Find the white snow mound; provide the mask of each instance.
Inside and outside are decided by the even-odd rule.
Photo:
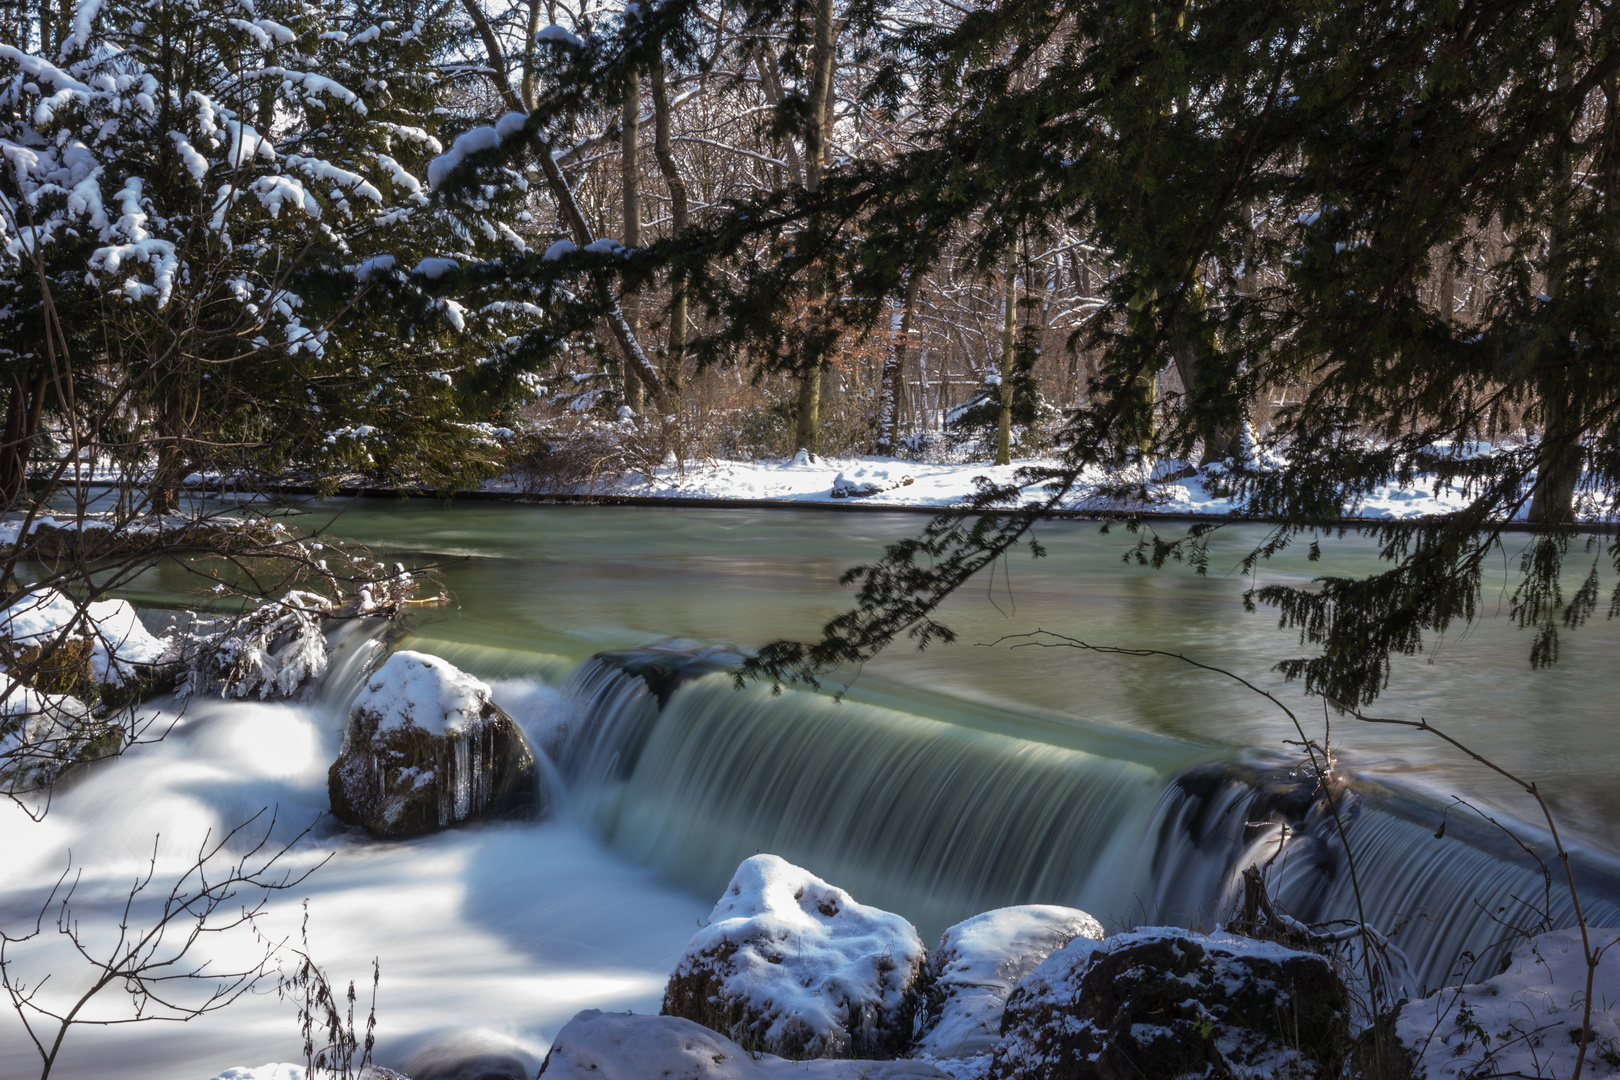
[[[288,1063],[270,1063],[256,1068],[234,1067],[219,1074],[212,1080],[305,1080],[306,1069],[303,1065]]]
[[[156,664],[166,658],[171,642],[152,636],[141,623],[134,607],[125,599],[91,602],[79,618],[79,604],[71,597],[55,589],[46,588],[27,593],[0,612],[0,636],[23,648],[45,644],[55,639],[66,628],[73,626],[68,636],[75,638],[92,637],[92,675],[98,683],[120,686],[135,673],[135,666]]]
[[[919,1054],[942,1059],[969,1057],[989,1052],[1000,1037],[1000,1026],[1008,996],[1016,985],[1050,955],[1077,938],[1100,940],[1104,931],[1096,919],[1079,909],[1046,905],[1027,905],[990,910],[946,929],[938,949],[930,956],[929,966],[935,977],[929,992],[929,1021],[915,1047]]]
[[[489,685],[463,672],[441,658],[408,650],[393,653],[368,680],[353,705],[354,711],[368,713],[378,718],[378,731],[412,726],[435,735],[464,731],[468,726],[476,726],[492,697]]]
[[[769,1080],[780,1077],[806,1077],[829,1080],[948,1080],[948,1074],[924,1063],[913,1061],[790,1061],[773,1055],[750,1053],[731,1040],[687,1019],[667,1016],[642,1016],[587,1010],[576,1015],[558,1034],[539,1075],[550,1080]]]
[[[1562,1078],[1572,1075],[1578,1051],[1587,969],[1578,928],[1545,933],[1513,948],[1511,965],[1502,973],[1482,982],[1447,988],[1401,1007],[1395,1034],[1415,1058],[1414,1077],[1423,1080],[1480,1075]],[[1582,1075],[1599,1078],[1620,1076],[1620,929],[1588,929],[1593,948],[1607,949],[1594,975],[1592,1030],[1595,1042],[1588,1046]]]
[[[872,1044],[894,1037],[890,1029],[903,1018],[909,1038],[908,998],[926,954],[915,928],[903,917],[859,903],[847,892],[774,855],[761,854],[742,862],[704,928],[691,940],[671,981],[672,990],[683,980],[709,980],[709,1002],[727,1012],[744,1017],[731,1034],[796,1058],[867,1056]]]

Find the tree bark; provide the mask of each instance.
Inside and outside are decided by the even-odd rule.
[[[999,405],[995,465],[1010,465],[1010,441],[1012,418],[1014,360],[1016,349],[1016,257],[1009,251],[1004,277],[1004,299],[1002,349],[1000,365]]]
[[[606,310],[605,320],[629,368],[636,372],[661,408],[666,404],[666,392],[657,370],[647,358],[619,304],[613,297],[606,280],[594,273],[591,280]],[[488,53],[491,79],[497,91],[510,108],[516,111],[531,112],[535,104],[532,87],[526,89],[529,99],[520,98],[510,87],[506,60],[492,27],[475,0],[463,0],[463,5],[480,36]],[[548,185],[558,204],[559,213],[578,246],[583,249],[595,239],[548,144],[540,143],[537,155]]]
[[[833,0],[819,0],[816,8],[811,80],[811,117],[805,133],[806,153],[806,188],[811,194],[818,191],[827,161],[827,130],[830,122],[834,44]],[[799,447],[815,453],[819,446],[823,359],[806,356],[802,363],[797,414],[797,442]],[[819,267],[812,272],[807,317],[814,323],[821,321],[828,291],[825,270]],[[825,228],[819,219],[811,222],[811,229]]]
[[[670,111],[663,68],[661,64],[651,71],[650,83],[655,113],[655,155],[669,191],[671,202],[671,231],[675,235],[682,233],[688,226],[688,199],[686,186],[675,163],[671,148]],[[665,382],[678,407],[683,383],[684,354],[687,340],[687,282],[684,272],[677,270],[672,274],[667,352],[664,365]]]
[[[880,412],[875,450],[878,454],[891,455],[897,451],[900,434],[900,418],[905,411],[904,392],[904,371],[914,308],[922,276],[919,268],[914,268],[908,273],[901,309],[895,313],[895,320],[891,327],[892,339],[885,359],[880,396]]]
[[[641,246],[641,214],[639,180],[639,130],[641,103],[639,76],[633,72],[626,77],[621,113],[621,182],[623,205],[623,243],[628,249]],[[638,415],[644,411],[644,395],[640,373],[626,365],[624,384],[626,404]],[[625,297],[626,319],[632,331],[639,339],[639,303],[635,297]]]
[[[42,368],[30,383],[19,376],[13,376],[10,400],[8,404],[3,444],[0,448],[0,507],[13,508],[26,490],[27,472],[34,440],[37,435],[47,388],[47,374]]]

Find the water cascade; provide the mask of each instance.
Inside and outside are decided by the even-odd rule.
[[[761,850],[780,854],[878,905],[907,914],[930,938],[955,921],[995,906],[1036,901],[1086,908],[1110,927],[1168,923],[1210,926],[1230,912],[1242,867],[1269,860],[1276,895],[1296,916],[1312,921],[1354,917],[1356,905],[1342,843],[1311,778],[1278,756],[1250,754],[1241,761],[1187,761],[1150,739],[1135,745],[1113,733],[1096,732],[1096,749],[1049,743],[873,705],[758,687],[734,690],[717,650],[687,651],[679,647],[598,655],[581,666],[570,683],[571,714],[554,747],[577,812],[615,849],[707,894],[714,894],[740,860]],[[1549,896],[1540,871],[1501,835],[1454,819],[1445,839],[1434,837],[1441,806],[1379,785],[1356,784],[1340,800],[1369,921],[1396,934],[1421,984],[1439,985],[1467,951],[1494,974],[1506,921],[1526,925]],[[1597,925],[1620,925],[1620,874],[1588,860],[1582,867],[1589,917]],[[1552,922],[1569,924],[1568,899],[1555,884],[1549,897]]]

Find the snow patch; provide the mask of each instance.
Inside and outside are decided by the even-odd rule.
[[[423,653],[403,650],[393,654],[368,680],[353,706],[356,712],[366,712],[379,717],[378,731],[412,726],[435,735],[464,731],[469,725],[476,725],[491,699],[490,687],[480,680],[461,671],[445,660]]]
[[[592,1009],[578,1013],[558,1034],[540,1074],[550,1080],[645,1080],[656,1077],[678,1077],[682,1080],[772,1080],[779,1077],[808,1077],[814,1080],[947,1080],[949,1074],[918,1061],[791,1061],[772,1055],[747,1051],[729,1039],[682,1017],[606,1013]],[[239,1080],[279,1080],[283,1078],[253,1077]]]
[[[1574,1068],[1584,1003],[1586,967],[1579,929],[1552,931],[1515,946],[1510,964],[1504,972],[1483,982],[1448,988],[1402,1006],[1396,1021],[1396,1036],[1415,1058],[1414,1076],[1427,1080],[1478,1075],[1567,1076]],[[1609,948],[1594,975],[1593,1041],[1587,1048],[1585,1075],[1604,1077],[1620,1076],[1620,929],[1588,929],[1594,948]]]
[[[148,666],[162,662],[170,652],[171,642],[150,635],[127,600],[92,601],[81,614],[79,602],[56,589],[31,591],[0,612],[0,636],[20,648],[47,645],[67,629],[69,638],[92,638],[91,670],[96,682],[119,687],[135,674],[136,665]]]
[[[583,43],[577,35],[565,27],[554,23],[539,30],[536,35],[536,41],[553,43],[571,47],[580,47]]]
[[[929,965],[936,978],[929,992],[931,1023],[916,1045],[917,1052],[933,1058],[964,1058],[987,1053],[998,1040],[1007,997],[1018,983],[1055,951],[1078,938],[1101,940],[1104,931],[1096,919],[1079,909],[1046,905],[1025,905],[987,911],[947,929]]]
[[[924,949],[915,929],[904,917],[858,903],[849,893],[774,855],[760,854],[743,861],[710,916],[709,924],[693,937],[671,981],[702,980],[708,971],[719,988],[713,999],[747,1012],[754,1037],[767,1048],[794,1047],[794,1057],[841,1057],[850,1053],[850,1033],[901,1013],[912,981],[924,958]]]

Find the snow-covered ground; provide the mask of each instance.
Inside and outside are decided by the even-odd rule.
[[[973,496],[981,477],[998,484],[1016,483],[1019,468],[1057,464],[1041,459],[1018,460],[1007,466],[978,463],[928,463],[884,457],[822,457],[801,453],[791,459],[689,463],[683,471],[670,464],[650,476],[631,472],[615,483],[600,485],[589,493],[601,497],[617,497],[855,505],[914,508],[944,508]],[[1465,506],[1468,500],[1460,489],[1439,485],[1433,476],[1418,477],[1412,485],[1382,485],[1358,504],[1345,506],[1345,517],[1378,520],[1403,520],[1453,512]],[[1180,478],[1161,486],[1162,500],[1134,508],[1151,512],[1178,516],[1229,515],[1234,503],[1211,493],[1202,474]],[[1095,495],[1103,474],[1097,472],[1066,497],[1063,508],[1078,511],[1119,510]],[[485,485],[492,492],[516,492],[517,486],[507,479]],[[1046,494],[1038,483],[1025,490],[1025,502],[1039,502]]]

